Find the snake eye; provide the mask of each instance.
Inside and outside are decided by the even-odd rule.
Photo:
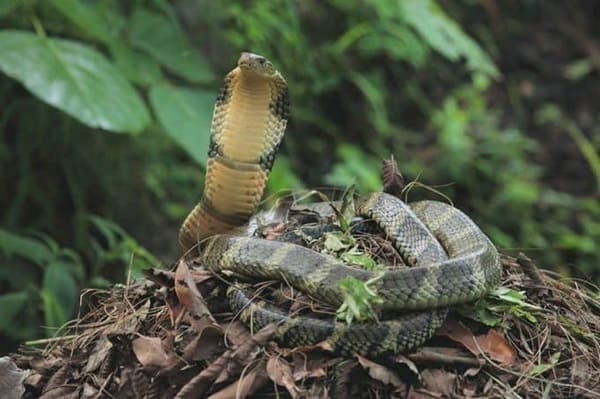
[[[258,61],[261,65],[264,65],[266,63],[266,59],[264,58],[259,58]]]

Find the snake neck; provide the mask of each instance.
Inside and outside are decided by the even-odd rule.
[[[217,98],[212,123],[203,199],[188,216],[181,227],[179,238],[182,246],[186,251],[210,235],[227,232],[234,228],[245,224],[252,214],[256,212],[264,191],[269,173],[286,127],[289,107],[287,86],[282,76],[277,71],[266,74],[260,71],[267,61],[258,56],[244,53],[239,60],[250,64],[237,67],[228,74],[221,92]],[[255,63],[262,59],[262,64]]]
[[[248,163],[257,163],[264,151],[264,133],[269,114],[269,104],[271,100],[271,85],[269,80],[247,71],[238,70],[239,78],[233,87],[228,109],[224,118],[223,128],[219,134],[222,138],[220,144],[222,156],[232,161]]]

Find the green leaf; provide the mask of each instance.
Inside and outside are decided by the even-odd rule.
[[[560,358],[560,352],[555,352],[550,358],[548,363],[543,363],[536,366],[530,371],[530,375],[535,377],[536,376],[540,375],[551,369],[555,367],[555,366],[558,362]]]
[[[355,245],[355,240],[351,235],[337,232],[324,233],[325,240],[324,241],[324,246],[327,253],[336,253],[342,251],[347,250]]]
[[[490,293],[491,296],[503,301],[515,304],[520,306],[527,307],[532,309],[541,310],[541,308],[537,306],[530,304],[526,302],[527,297],[523,291],[518,291],[514,290],[504,287],[498,287]]]
[[[18,6],[21,1],[22,0],[0,0],[0,17],[5,15],[9,13],[15,8]]]
[[[103,238],[104,241],[101,245],[97,240],[93,239],[90,244],[96,251],[97,255],[103,262],[110,263],[118,262],[122,265],[124,270],[131,271],[133,278],[138,278],[142,276],[141,270],[152,267],[157,267],[161,264],[153,255],[144,248],[123,229],[115,223],[107,219],[97,216],[89,216],[89,220],[94,228],[94,237],[99,233]]]
[[[351,324],[354,320],[361,321],[377,318],[372,305],[382,304],[383,300],[376,292],[369,287],[383,277],[384,273],[380,273],[378,276],[366,282],[364,282],[352,277],[346,277],[340,283],[340,289],[345,300],[336,312],[336,317],[340,320],[344,320],[347,324]]]
[[[191,155],[196,162],[204,167],[207,156],[213,108],[216,96],[214,92],[181,88],[165,85],[152,86],[149,94],[152,107],[161,125],[170,137],[172,137],[179,146]]]
[[[41,291],[40,294],[43,304],[44,317],[45,327],[57,328],[64,324],[67,320],[64,309],[62,309],[56,297],[51,293],[45,291]]]
[[[63,264],[55,262],[48,266],[45,272],[42,290],[41,294],[44,302],[44,313],[47,326],[54,327],[58,327],[65,323],[73,313],[78,302],[78,297],[79,291],[71,272],[70,268]]]
[[[336,151],[337,155],[341,160],[335,165],[331,173],[325,176],[326,183],[338,186],[347,186],[355,182],[359,192],[372,191],[380,191],[382,184],[379,169],[379,161],[366,155],[359,147],[348,144],[343,144],[338,147]]]
[[[31,92],[42,100],[58,108],[89,126],[117,132],[138,132],[147,127],[150,122],[150,116],[142,100],[121,73],[99,53],[90,47],[73,41],[43,38],[28,32],[14,31],[1,31],[0,36],[0,70],[19,81]]]
[[[585,58],[570,63],[564,67],[564,71],[563,75],[568,79],[575,81],[581,80],[594,71],[595,67],[593,62],[591,58]]]
[[[156,61],[145,53],[125,46],[119,43],[112,46],[110,50],[116,65],[131,82],[146,86],[159,82],[162,77],[160,67]]]
[[[118,37],[118,33],[120,29],[124,24],[123,18],[118,14],[114,12],[110,12],[102,2],[98,2],[93,5],[87,2],[79,0],[52,0],[48,3],[53,6],[71,22],[83,32],[96,39],[108,45],[112,44]]]
[[[488,310],[489,304],[486,300],[479,300],[471,304],[466,304],[462,306],[457,307],[457,311],[462,315],[473,320],[478,321],[490,327],[495,327],[501,324],[502,320],[501,314],[497,314],[489,309]]]
[[[53,259],[54,255],[50,249],[38,240],[18,235],[2,229],[0,229],[0,254],[5,254],[7,257],[18,256],[31,261],[37,265],[43,265]]]
[[[6,332],[11,330],[14,318],[18,315],[27,302],[28,296],[26,292],[15,292],[6,294],[0,296],[0,309],[2,310],[0,313],[0,331]]]
[[[355,248],[354,248],[342,254],[341,258],[344,262],[361,268],[365,270],[372,271],[378,269],[379,267],[375,261],[367,254],[359,251]]]
[[[464,57],[469,70],[483,73],[491,77],[498,77],[499,73],[495,65],[477,43],[462,31],[457,23],[447,16],[434,0],[400,0],[398,3],[406,21],[432,48],[451,61],[457,61]]]
[[[162,14],[142,8],[136,8],[131,19],[130,41],[135,46],[151,55],[166,68],[192,82],[203,83],[214,81],[214,75],[206,62],[202,59],[191,45],[183,33],[179,25],[172,19]]]

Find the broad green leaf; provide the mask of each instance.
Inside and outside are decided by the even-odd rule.
[[[2,295],[0,295],[0,331],[6,331],[11,329],[13,321],[16,316],[26,304],[28,299],[28,296],[26,292],[15,292]]]
[[[199,55],[186,38],[177,22],[160,13],[141,8],[136,8],[131,19],[130,41],[135,46],[149,54],[170,71],[183,77],[191,82],[200,83],[212,82],[214,76],[208,65]]]
[[[52,0],[48,3],[54,7],[83,32],[95,39],[109,45],[118,39],[118,33],[124,24],[123,18],[118,14],[107,9],[103,2],[98,2],[93,4],[79,0]]]
[[[68,266],[54,261],[45,271],[42,290],[42,297],[44,301],[44,311],[47,325],[51,327],[58,327],[65,323],[74,311],[78,301],[78,288]]]
[[[61,307],[56,297],[52,293],[45,291],[41,291],[40,295],[42,299],[44,316],[45,327],[50,327],[57,328],[64,324],[67,320],[65,311]]]
[[[154,59],[145,53],[125,46],[119,43],[111,46],[110,50],[116,65],[130,81],[145,86],[157,83],[162,77],[160,67]]]
[[[432,48],[451,61],[457,61],[464,57],[469,70],[483,73],[491,77],[498,77],[499,73],[495,65],[477,43],[462,31],[459,25],[445,14],[434,0],[400,0],[398,3],[406,21]]]
[[[19,81],[35,95],[44,101],[58,108],[89,126],[116,132],[138,132],[147,127],[150,122],[150,116],[142,100],[118,69],[108,62],[104,56],[89,46],[76,42],[67,40],[43,38],[26,31],[0,31],[0,70]]]
[[[0,17],[9,13],[15,8],[18,6],[21,0],[0,0]]]
[[[12,233],[6,230],[0,229],[0,254],[4,254],[8,257],[14,256],[18,256],[31,261],[37,265],[43,265],[50,261],[54,256],[51,250],[45,245],[38,240]]]
[[[189,153],[196,162],[204,167],[207,156],[212,115],[216,94],[209,91],[193,90],[164,85],[158,85],[151,88],[149,95],[151,105],[160,123],[168,135],[174,139],[176,143]]]

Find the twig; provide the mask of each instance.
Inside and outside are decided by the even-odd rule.
[[[66,335],[64,336],[56,337],[27,341],[23,344],[26,346],[32,346],[45,345],[51,343],[66,341],[72,340],[77,338],[80,336],[78,335]]]
[[[429,364],[433,363],[445,365],[462,365],[476,367],[480,367],[484,365],[486,361],[469,356],[452,355],[442,351],[446,348],[426,347],[417,349],[416,353],[407,355],[408,358],[416,364]]]

